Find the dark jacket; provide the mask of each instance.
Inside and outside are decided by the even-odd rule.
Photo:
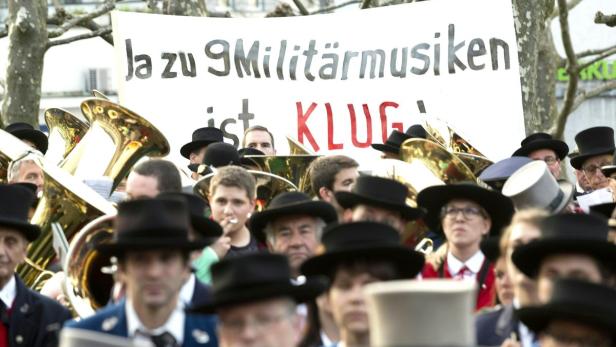
[[[53,347],[58,345],[59,339],[59,332],[64,322],[73,318],[68,310],[57,302],[38,293],[28,288],[16,274],[16,296],[12,305],[9,318],[9,346],[48,347]]]
[[[492,310],[480,313],[476,316],[475,323],[477,343],[480,346],[501,346],[503,341],[511,336],[512,332],[514,332],[518,341],[520,337],[519,332],[519,322],[516,316],[513,305],[507,305],[495,310]]]

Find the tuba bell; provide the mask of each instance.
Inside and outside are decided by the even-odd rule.
[[[104,215],[93,220],[77,233],[70,244],[64,267],[66,274],[64,285],[64,291],[71,306],[77,315],[82,318],[93,315],[95,311],[104,306],[109,302],[114,282],[113,274],[103,270],[112,268],[109,257],[102,257],[95,247],[112,239],[114,215]]]
[[[44,114],[46,123],[49,129],[49,146],[45,158],[50,162],[54,164],[60,163],[73,149],[86,133],[89,126],[74,115],[67,111],[59,108],[51,108],[46,110]]]

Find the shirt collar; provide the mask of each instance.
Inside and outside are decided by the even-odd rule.
[[[16,296],[16,282],[14,274],[10,279],[0,291],[0,298],[7,308],[13,307],[12,306],[12,305]]]
[[[463,266],[465,265],[473,274],[477,274],[480,270],[483,264],[485,257],[479,249],[473,256],[464,263],[458,259],[450,252],[448,252],[447,257],[447,264],[449,272],[453,276],[459,273]]]
[[[179,294],[179,301],[181,301],[184,305],[185,306],[189,306],[192,301],[192,298],[194,294],[195,284],[196,278],[194,274],[195,273],[191,273],[188,279],[181,288]]]
[[[144,327],[132,305],[132,301],[128,298],[125,303],[127,324],[128,337],[139,338],[146,338],[136,333],[138,331],[152,335],[156,335],[168,332],[174,337],[179,345],[182,344],[184,336],[184,329],[185,317],[184,306],[178,299],[178,303],[168,319],[167,320],[164,325],[153,330],[148,329]]]

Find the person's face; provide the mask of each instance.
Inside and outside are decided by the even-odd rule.
[[[368,314],[363,294],[363,286],[380,280],[366,273],[352,274],[343,269],[338,269],[330,289],[328,293],[326,302],[333,315],[335,323],[341,331],[345,330],[349,333],[356,334],[364,334],[369,332],[369,325]]]
[[[548,301],[551,296],[552,291],[553,281],[560,278],[567,278],[576,279],[596,283],[602,283],[602,276],[597,261],[589,255],[579,254],[557,254],[546,257],[541,263],[538,274],[538,293],[540,302],[544,303]]]
[[[177,250],[160,250],[129,251],[126,255],[124,261],[119,263],[118,270],[118,276],[125,285],[127,298],[131,299],[136,307],[154,310],[176,304],[177,297],[181,287],[189,276],[189,267],[181,252]]]
[[[495,276],[495,285],[497,294],[499,301],[502,305],[507,305],[511,303],[514,295],[513,288],[509,275],[507,271],[507,266],[505,257],[500,257],[497,261],[494,268]]]
[[[348,168],[340,170],[335,176],[333,185],[332,187],[334,192],[345,191],[350,192],[352,189],[356,181],[359,176],[358,170],[355,166],[354,168]]]
[[[22,234],[13,229],[6,227],[0,227],[0,281],[3,286],[13,275],[16,267],[23,262],[26,256],[28,242]]]
[[[313,256],[319,243],[319,235],[317,219],[314,217],[303,215],[292,215],[290,216],[283,216],[275,219],[272,223],[273,238],[268,240],[268,246],[270,250],[275,253],[284,254],[288,259],[294,275],[298,275],[300,265],[307,259]]]
[[[218,309],[219,322],[218,327],[219,343],[221,347],[283,347],[296,346],[301,336],[300,320],[295,311],[296,305],[289,299],[272,299],[251,303],[226,308]]]
[[[608,187],[608,180],[603,174],[600,169],[603,166],[611,165],[612,161],[612,155],[608,154],[591,157],[582,164],[582,170],[585,176],[588,180],[592,189],[595,190]]]
[[[468,200],[451,200],[444,208],[445,213],[442,219],[442,227],[448,242],[452,245],[459,248],[478,247],[483,236],[489,232],[491,225],[490,219],[485,217],[483,210],[478,204]]]
[[[17,177],[10,183],[29,183],[37,185],[37,193],[40,193],[42,191],[44,183],[44,175],[41,167],[32,161],[27,160],[21,163]]]
[[[391,226],[402,233],[406,224],[406,220],[402,218],[399,212],[378,207],[362,204],[358,204],[351,210],[350,217],[344,218],[348,221],[371,221],[383,223]]]
[[[583,191],[587,191],[591,190],[591,188],[590,183],[585,174],[583,170],[573,170],[575,171],[576,179],[578,183],[583,190]]]
[[[529,153],[528,157],[534,160],[540,160],[545,162],[553,176],[557,179],[560,178],[561,168],[560,164],[560,160],[554,150],[548,149],[539,149]]]
[[[266,155],[275,155],[276,153],[272,143],[272,140],[268,132],[260,130],[255,130],[248,132],[245,136],[244,141],[245,147],[250,148],[254,148],[261,151]]]
[[[560,320],[556,320],[549,323],[547,328],[540,336],[540,343],[542,347],[583,347],[587,346],[600,347],[606,347],[613,346],[613,342],[610,336],[607,332],[603,332],[594,327],[572,321]]]
[[[512,253],[519,246],[527,244],[533,240],[538,239],[541,235],[540,230],[532,224],[524,223],[517,223],[512,226],[510,237],[508,243],[506,258],[508,274],[513,286],[514,296],[518,299],[521,306],[527,306],[538,303],[537,294],[537,287],[536,282],[519,271],[512,260]]]
[[[144,198],[154,198],[159,194],[158,183],[157,179],[153,176],[147,176],[141,175],[135,172],[131,172],[127,179],[126,185],[126,189],[127,199],[130,200]]]
[[[253,211],[255,206],[254,200],[250,200],[247,193],[244,189],[237,187],[230,187],[222,185],[218,185],[209,200],[212,213],[212,218],[217,222],[225,225],[229,224],[233,226],[227,230],[232,231],[236,231],[242,229]]]
[[[193,164],[201,164],[203,163],[203,159],[207,148],[207,145],[203,147],[198,149],[190,153],[189,158],[190,163]]]

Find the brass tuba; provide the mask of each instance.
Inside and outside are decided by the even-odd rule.
[[[44,114],[46,123],[49,129],[49,147],[45,156],[48,161],[54,164],[60,163],[73,149],[86,133],[89,126],[74,115],[67,111],[59,108],[51,108],[46,110]]]
[[[479,176],[482,171],[493,163],[485,156],[457,133],[446,123],[438,119],[425,119],[422,125],[426,130],[429,135],[429,139],[438,143],[460,158],[473,172],[475,176]]]
[[[106,215],[94,219],[76,234],[70,244],[64,267],[66,274],[64,285],[64,290],[68,300],[76,314],[82,318],[93,315],[95,311],[108,303],[114,283],[114,279],[110,271],[103,271],[112,267],[109,257],[103,257],[94,249],[98,245],[110,241],[113,234],[113,225],[114,215]]]

